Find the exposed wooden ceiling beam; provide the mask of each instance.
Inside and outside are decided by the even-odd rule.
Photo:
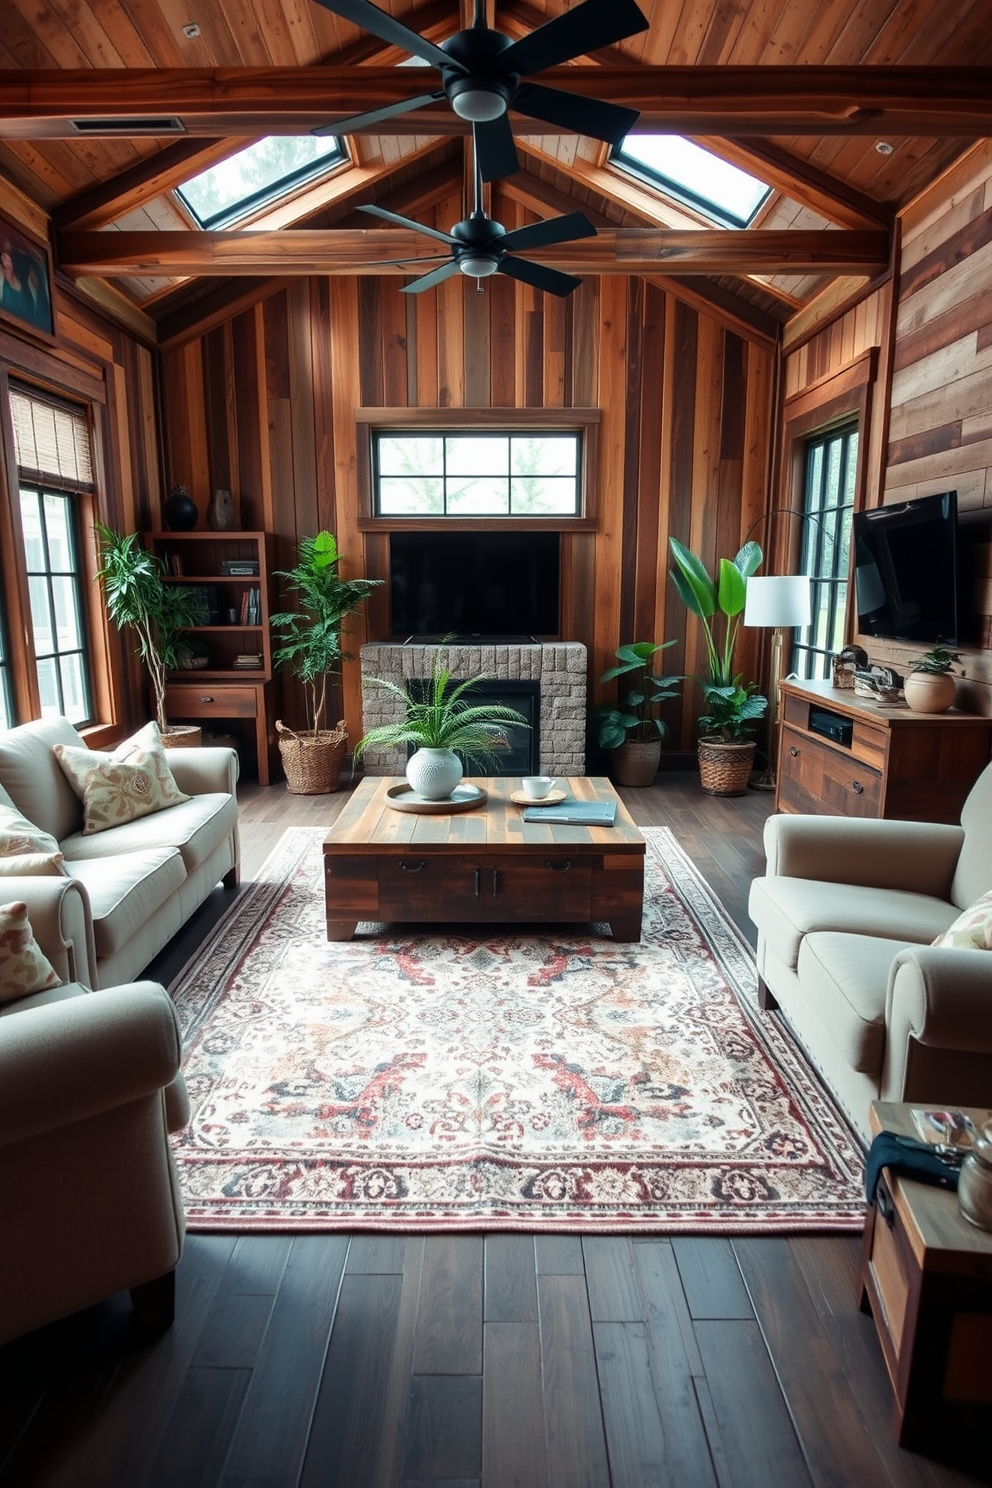
[[[176,141],[108,180],[63,203],[53,214],[53,222],[57,228],[99,229],[187,180],[193,174],[232,153],[232,142],[228,139],[207,139],[197,136]]]
[[[388,228],[363,231],[213,232],[67,232],[58,239],[60,268],[71,274],[150,276],[173,275],[344,274],[408,274],[418,272],[414,260],[437,261],[429,241],[413,231]],[[524,254],[570,272],[628,274],[670,272],[681,274],[810,272],[873,273],[888,264],[889,238],[884,232],[679,231],[633,228],[600,231],[597,237]]]
[[[780,66],[617,67],[562,66],[540,74],[543,83],[641,110],[636,132],[673,132],[692,135],[868,134],[977,137],[992,133],[992,95],[988,68]],[[368,110],[438,90],[438,73],[433,68],[317,66],[294,68],[0,70],[0,138],[73,137],[72,119],[180,119],[187,133],[204,135],[302,132]],[[465,133],[468,128],[444,100],[389,121],[390,134]],[[530,134],[568,132],[515,114],[514,127]]]

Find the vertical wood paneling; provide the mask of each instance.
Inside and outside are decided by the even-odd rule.
[[[333,424],[335,501],[338,545],[344,556],[339,570],[343,578],[359,576],[364,570],[362,543],[358,527],[357,458],[354,411],[360,399],[357,361],[352,350],[357,344],[359,329],[358,280],[348,278],[331,280],[331,317],[334,330],[330,370]],[[359,672],[357,665],[348,665],[343,671],[343,707],[351,738],[356,740],[362,733]],[[351,628],[348,649],[355,654],[365,637],[365,618],[360,611]]]

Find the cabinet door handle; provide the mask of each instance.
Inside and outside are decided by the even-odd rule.
[[[856,780],[852,782],[852,790],[859,795],[864,793],[864,785]]]
[[[201,696],[200,699],[201,703],[207,704],[211,703],[215,700],[213,696],[209,695]]]
[[[789,746],[789,752],[791,757],[796,758],[799,756],[800,750],[795,746]]]
[[[499,889],[498,884],[498,871],[495,867],[492,871],[492,892],[494,897],[498,896]]]
[[[553,872],[562,872],[569,871],[572,865],[571,860],[567,860],[547,859],[546,862],[546,867]]]
[[[419,872],[425,867],[425,860],[400,860],[399,865],[402,871],[413,872]]]
[[[479,898],[481,894],[481,869],[477,867],[475,870],[474,881],[475,879],[475,897]]]

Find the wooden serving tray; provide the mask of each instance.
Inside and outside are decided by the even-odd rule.
[[[415,793],[409,784],[403,783],[388,788],[386,792],[386,805],[392,809],[411,813],[440,815],[471,810],[483,804],[489,797],[485,788],[466,783],[457,786],[450,797],[444,800],[430,800]]]

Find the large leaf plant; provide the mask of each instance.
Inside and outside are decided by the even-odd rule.
[[[621,645],[614,653],[619,663],[603,673],[600,679],[603,683],[622,678],[629,679],[630,685],[626,692],[622,692],[617,704],[600,704],[593,708],[590,715],[598,725],[598,742],[602,748],[615,749],[630,741],[646,742],[665,737],[667,725],[658,715],[657,709],[660,704],[677,696],[683,678],[679,676],[658,676],[651,670],[654,656],[675,644],[674,640],[662,643],[636,642]]]
[[[671,536],[668,543],[676,565],[670,575],[684,604],[701,621],[707,649],[710,684],[729,687],[735,680],[734,660],[739,628],[745,605],[747,580],[755,573],[762,561],[761,547],[755,542],[746,542],[733,559],[720,558],[716,579],[711,577],[702,561],[677,539]]]

